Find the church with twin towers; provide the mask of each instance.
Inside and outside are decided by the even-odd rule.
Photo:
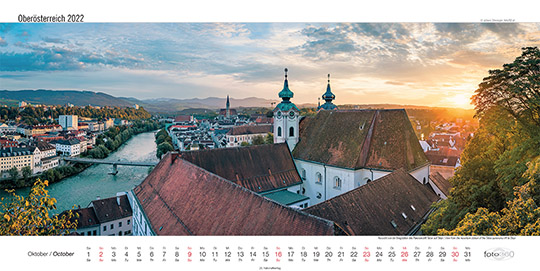
[[[310,198],[310,206],[327,200],[364,185],[401,168],[411,175],[420,183],[427,184],[429,179],[429,163],[421,147],[404,109],[381,109],[341,110],[333,102],[336,97],[331,88],[329,74],[326,90],[322,95],[324,103],[318,105],[317,115],[310,117],[300,116],[300,111],[293,101],[294,94],[289,85],[288,71],[286,68],[283,89],[277,94],[282,100],[273,110],[273,123],[274,143],[287,143],[295,164],[303,183],[297,192]]]

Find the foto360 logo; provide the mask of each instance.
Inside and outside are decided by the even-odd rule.
[[[514,251],[509,249],[503,248],[493,248],[485,251],[484,252],[484,258],[493,259],[493,260],[502,261],[510,259],[514,257]]]

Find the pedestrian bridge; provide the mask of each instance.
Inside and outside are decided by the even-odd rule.
[[[65,161],[81,163],[107,164],[114,166],[113,167],[113,171],[108,174],[116,175],[118,172],[117,166],[119,165],[124,166],[138,166],[149,167],[157,165],[157,162],[134,162],[118,160],[119,161],[109,160],[95,159],[83,158],[67,157],[63,157],[61,158]]]

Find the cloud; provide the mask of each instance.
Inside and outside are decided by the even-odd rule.
[[[0,47],[4,47],[8,45],[6,41],[1,37],[0,38]]]
[[[404,85],[406,84],[402,82],[390,81],[386,81],[385,84],[394,85],[399,85],[397,86]]]

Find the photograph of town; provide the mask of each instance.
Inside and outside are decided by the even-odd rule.
[[[404,235],[540,235],[540,103],[540,23],[122,23],[36,24],[0,23],[0,235],[160,236],[207,235],[312,235],[387,236]]]

